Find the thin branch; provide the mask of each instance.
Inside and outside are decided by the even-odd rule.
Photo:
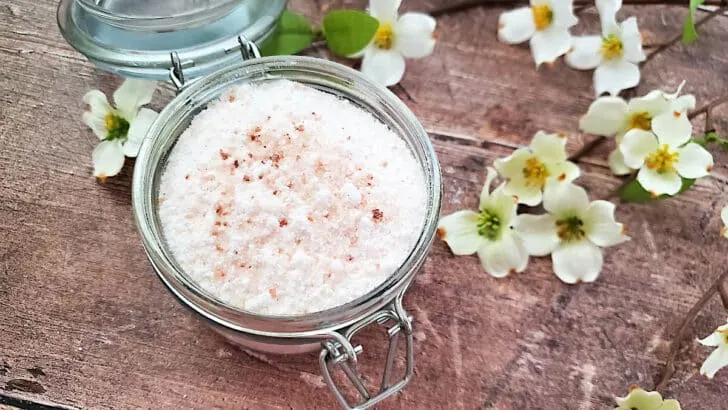
[[[594,139],[588,143],[584,145],[581,149],[569,157],[568,160],[574,162],[578,161],[579,159],[588,154],[595,149],[601,145],[606,142],[607,138],[603,136],[599,136]]]
[[[719,97],[703,106],[699,107],[700,108],[694,110],[688,114],[688,119],[692,119],[696,117],[701,114],[706,113],[718,106],[728,102],[728,93]]]
[[[675,371],[675,361],[682,342],[685,339],[687,331],[696,318],[698,314],[712,297],[723,288],[723,283],[728,277],[728,271],[725,271],[705,292],[702,296],[688,312],[683,320],[675,337],[668,355],[662,375],[654,390],[657,391],[663,391]]]
[[[647,57],[640,65],[644,65],[652,59],[657,55],[678,42],[682,39],[682,33],[679,33],[672,38],[668,41],[664,43],[657,47],[654,51],[650,53]],[[726,11],[726,7],[719,7],[705,16],[698,20],[694,25],[696,29],[703,25],[712,19]],[[721,3],[725,4],[725,0],[721,0]]]
[[[482,7],[511,7],[517,5],[528,4],[524,1],[489,0],[472,0],[465,1],[429,11],[429,14],[435,17],[466,11],[473,8]],[[622,4],[629,5],[686,5],[686,0],[623,0]],[[726,4],[726,0],[707,0],[702,4],[705,6],[722,6]],[[593,0],[574,0],[574,6],[588,6],[593,5]]]

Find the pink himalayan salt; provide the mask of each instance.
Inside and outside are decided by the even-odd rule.
[[[242,85],[229,90],[195,117],[171,152],[160,182],[159,215],[167,245],[184,272],[204,289],[231,306],[257,314],[290,315],[311,313],[344,304],[369,292],[396,271],[412,249],[422,229],[426,208],[426,191],[421,169],[403,141],[394,133],[370,114],[347,101],[295,82],[277,80],[258,85]]]

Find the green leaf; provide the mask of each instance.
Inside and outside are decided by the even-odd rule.
[[[690,189],[695,182],[695,179],[682,178],[682,185],[680,191],[676,194],[672,196],[668,195],[662,195],[655,198],[649,192],[644,189],[638,181],[633,180],[621,189],[619,193],[622,200],[626,202],[637,203],[645,203],[651,200],[670,198],[678,195]]]
[[[260,51],[263,56],[280,55],[288,55],[295,54],[305,49],[312,44],[315,34],[309,22],[303,16],[290,12],[286,10],[282,15],[274,32],[261,46]]]
[[[323,31],[325,35],[329,49],[336,55],[346,57],[360,51],[367,46],[374,36],[379,26],[379,22],[373,17],[363,12],[354,10],[335,10],[326,15],[323,22]]]
[[[689,10],[688,15],[685,22],[683,26],[682,39],[683,44],[689,45],[695,42],[698,38],[698,34],[696,30],[694,21],[695,17],[695,13],[698,7],[704,3],[704,0],[690,0],[689,5]]]

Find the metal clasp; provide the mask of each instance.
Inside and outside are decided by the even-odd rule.
[[[321,343],[323,348],[319,356],[319,362],[325,381],[343,408],[347,410],[360,410],[369,408],[398,392],[409,382],[413,374],[414,362],[414,354],[412,324],[412,319],[407,314],[402,306],[402,295],[399,295],[388,308],[381,310],[349,327],[343,334],[336,333],[329,339]],[[389,346],[382,379],[377,393],[373,395],[357,372],[357,357],[364,349],[360,346],[354,347],[351,343],[353,336],[363,329],[374,323],[386,327],[389,340]],[[333,379],[332,374],[337,368],[341,369],[364,400],[356,404],[351,405]],[[406,361],[404,375],[393,384],[391,380],[398,344],[403,332],[405,339],[405,357]]]
[[[171,65],[169,75],[170,79],[179,92],[185,87],[186,83],[183,68],[183,64],[177,52],[175,51],[170,53]],[[237,38],[241,55],[243,61],[255,58],[260,58],[261,56],[260,52],[257,46],[254,42],[250,41],[243,35],[239,35]],[[188,66],[195,64],[192,62],[185,62]],[[225,50],[227,54],[229,51]]]

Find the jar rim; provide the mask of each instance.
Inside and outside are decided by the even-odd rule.
[[[372,82],[357,71],[343,65],[323,59],[297,56],[276,56],[248,60],[237,66],[229,67],[195,81],[186,88],[163,109],[149,131],[138,155],[133,175],[132,200],[135,219],[146,252],[158,275],[171,291],[186,305],[211,321],[231,329],[260,336],[289,337],[309,337],[320,334],[328,329],[337,329],[357,321],[362,315],[379,309],[407,288],[415,273],[423,264],[435,235],[441,200],[441,180],[439,163],[426,131],[406,105],[390,91]],[[156,213],[156,189],[166,156],[173,149],[174,143],[195,114],[191,107],[203,108],[213,99],[232,86],[247,82],[255,82],[286,78],[305,83],[316,75],[324,77],[315,84],[325,91],[335,92],[351,100],[364,97],[353,92],[368,92],[366,104],[382,104],[375,107],[384,115],[391,115],[405,126],[411,140],[408,145],[416,143],[414,155],[422,167],[428,203],[420,234],[411,251],[397,270],[373,290],[345,304],[324,310],[301,315],[260,315],[230,306],[206,292],[183,272],[176,264],[165,246]],[[393,124],[384,123],[392,129]]]

